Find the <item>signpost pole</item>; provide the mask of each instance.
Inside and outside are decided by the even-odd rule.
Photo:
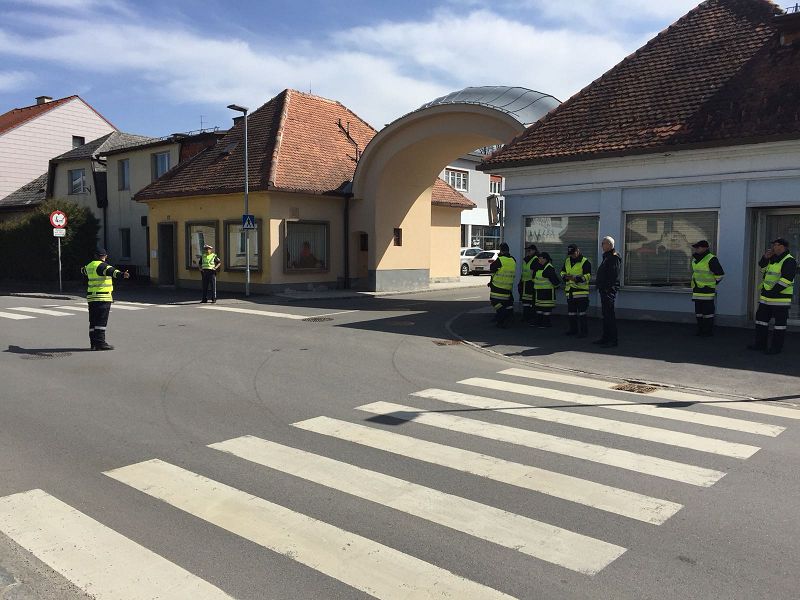
[[[58,246],[58,262],[59,284],[59,292],[61,293],[63,292],[62,281],[62,275],[61,252],[61,248],[60,237],[57,238]]]

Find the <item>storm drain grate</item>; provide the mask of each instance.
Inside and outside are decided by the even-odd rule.
[[[41,360],[57,358],[66,357],[71,356],[72,353],[68,352],[59,352],[55,353],[49,352],[32,352],[19,356],[25,360]]]
[[[638,393],[646,394],[647,393],[651,393],[658,390],[656,387],[643,384],[633,383],[625,383],[617,385],[612,388],[614,390]]]
[[[458,340],[453,339],[449,340],[433,340],[433,343],[438,346],[448,346],[461,344],[461,340]]]
[[[310,317],[302,319],[303,322],[311,322],[315,323],[320,322],[332,321],[334,319],[331,317],[318,316],[316,317]]]

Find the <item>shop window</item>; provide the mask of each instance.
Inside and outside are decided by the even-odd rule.
[[[717,238],[718,216],[717,211],[699,211],[695,212],[645,213],[637,214],[628,212],[625,216],[625,241],[623,258],[624,284],[630,286],[668,287],[689,288],[692,273],[691,264],[693,250],[690,245],[702,239],[708,240],[714,246]]]
[[[301,272],[326,271],[330,270],[329,259],[329,223],[325,222],[298,221],[286,223],[285,249],[286,253],[285,262],[285,272],[290,273]]]
[[[186,223],[186,250],[185,254],[186,258],[185,265],[187,269],[198,268],[202,259],[204,245],[211,245],[214,249],[215,253],[220,254],[217,244],[218,232],[218,221],[205,221],[203,222],[190,222]]]
[[[524,242],[523,246],[533,242],[541,252],[548,252],[558,270],[562,267],[567,257],[567,245],[574,244],[579,247],[583,255],[591,262],[593,274],[597,270],[598,264],[599,234],[598,236],[599,216],[587,216],[557,215],[555,216],[525,216],[524,221]],[[523,252],[522,247],[518,251]]]
[[[248,233],[250,237],[250,258],[249,263],[251,271],[260,271],[261,267],[260,258],[261,254],[260,249],[262,245],[262,219],[256,219],[256,230],[243,230],[241,221],[230,220],[224,222],[225,241],[223,261],[226,270],[247,270],[247,257],[246,250]]]

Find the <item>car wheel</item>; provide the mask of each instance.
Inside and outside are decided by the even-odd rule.
[[[468,264],[464,263],[463,263],[460,270],[462,276],[468,276],[470,272]]]

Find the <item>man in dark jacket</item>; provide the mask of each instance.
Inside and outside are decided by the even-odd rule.
[[[620,285],[620,276],[622,260],[614,248],[614,240],[611,236],[607,236],[602,239],[601,246],[603,251],[602,260],[597,270],[596,281],[597,289],[600,297],[603,322],[603,330],[601,338],[593,342],[604,348],[616,347],[618,343],[617,329],[615,315],[615,303],[616,295]]]

